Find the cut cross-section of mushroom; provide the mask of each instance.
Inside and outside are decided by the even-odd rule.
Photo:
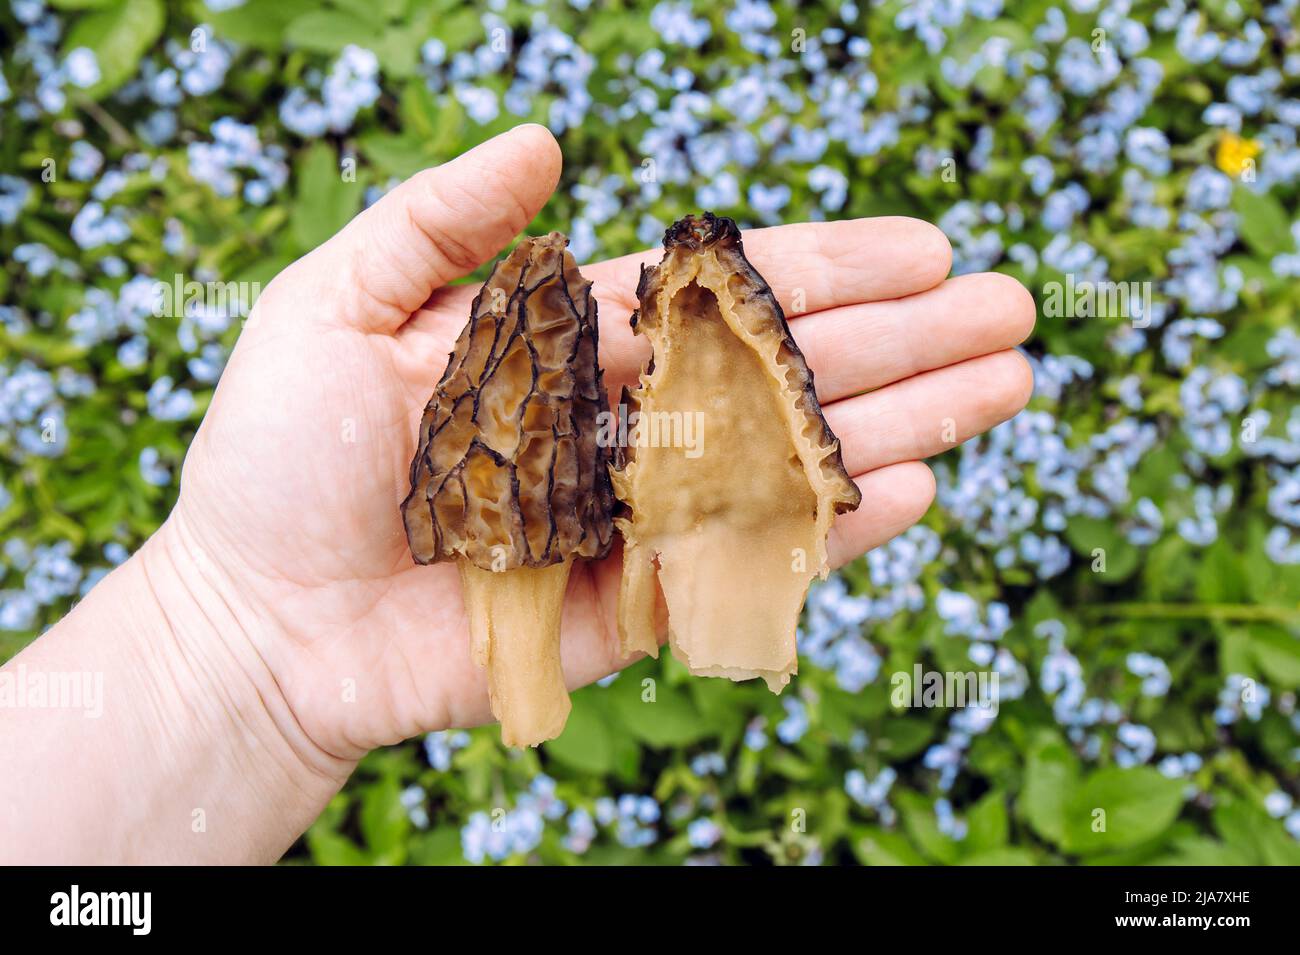
[[[626,540],[618,622],[623,652],[657,653],[656,606],[666,604],[670,647],[693,673],[741,680],[760,677],[777,693],[797,668],[795,633],[811,578],[828,573],[826,538],[834,515],[857,508],[861,493],[843,467],[838,441],[824,422],[810,372],[770,288],[745,258],[735,222],[708,214],[684,218],[666,231],[661,264],[643,269],[632,326],[649,339],[654,352],[634,391],[625,389],[620,408],[628,437],[615,455],[614,489],[623,506],[615,521]]]
[[[570,707],[560,663],[560,616],[569,573],[575,558],[602,558],[608,553],[613,537],[609,450],[597,437],[610,412],[598,356],[597,305],[561,233],[526,239],[496,265],[475,301],[443,375],[424,412],[411,471],[411,490],[401,507],[412,556],[420,564],[454,560],[459,564],[474,659],[488,669],[491,705],[508,746],[535,745],[562,732]]]

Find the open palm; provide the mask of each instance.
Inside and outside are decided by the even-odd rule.
[[[402,185],[276,279],[259,299],[186,460],[172,532],[220,595],[285,695],[294,717],[321,748],[344,758],[433,729],[478,724],[490,719],[485,673],[472,663],[455,565],[416,566],[409,554],[397,505],[406,494],[417,423],[469,311],[475,288],[447,285],[497,255],[531,220],[555,189],[561,162],[558,147],[544,128],[524,125]],[[813,370],[828,422],[842,441],[844,462],[864,492],[861,509],[838,519],[829,544],[832,563],[841,564],[899,534],[923,515],[934,495],[934,477],[921,461],[1014,415],[1028,399],[1032,381],[1027,362],[1012,349],[1032,330],[1035,304],[1018,282],[992,273],[946,280],[951,250],[939,230],[915,219],[884,218],[758,229],[745,234],[746,254],[770,283]],[[606,561],[574,566],[564,615],[562,661],[571,688],[599,678],[630,662],[619,657],[615,628],[620,562],[618,547]],[[660,256],[654,251],[582,267],[600,304],[602,361],[613,402],[623,383],[633,381],[649,351],[628,327],[640,265]]]

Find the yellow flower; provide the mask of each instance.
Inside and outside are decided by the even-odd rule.
[[[1219,139],[1216,154],[1216,164],[1219,169],[1230,176],[1239,177],[1252,166],[1254,157],[1260,152],[1260,145],[1256,140],[1242,138],[1225,130]]]

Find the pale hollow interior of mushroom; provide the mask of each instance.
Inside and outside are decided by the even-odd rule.
[[[673,296],[656,344],[655,369],[646,384],[638,429],[652,429],[636,446],[631,476],[636,538],[622,596],[626,649],[652,650],[656,575],[667,607],[670,646],[693,673],[739,680],[761,677],[778,693],[796,670],[796,623],[812,576],[818,571],[817,500],[793,441],[779,386],[751,347],[731,330],[712,291],[692,281]],[[697,420],[695,447],[663,446],[675,420]]]

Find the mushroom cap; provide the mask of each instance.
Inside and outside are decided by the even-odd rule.
[[[609,449],[597,437],[610,412],[598,356],[597,304],[561,233],[553,232],[543,237],[523,239],[510,254],[498,261],[472,305],[469,321],[459,336],[444,373],[424,411],[410,473],[411,489],[401,507],[412,555],[419,564],[463,558],[485,571],[548,566],[576,556],[598,558],[607,555],[613,538],[611,515],[614,502],[608,467]]]
[[[631,323],[637,334],[647,334],[659,351],[662,345],[660,323],[668,311],[659,300],[667,287],[680,276],[719,273],[730,291],[743,336],[757,351],[772,354],[782,380],[773,383],[795,409],[810,451],[808,461],[815,457],[820,477],[818,491],[832,515],[855,510],[861,503],[861,491],[843,466],[839,442],[824,419],[815,389],[814,376],[790,332],[786,316],[768,284],[745,257],[741,233],[734,220],[705,211],[702,215],[687,215],[666,229],[663,240],[665,255],[657,266],[642,265],[637,290],[639,306],[632,314]],[[636,411],[655,366],[653,354],[637,389],[624,388],[621,404]],[[615,449],[615,471],[623,471],[635,450],[620,446]]]

